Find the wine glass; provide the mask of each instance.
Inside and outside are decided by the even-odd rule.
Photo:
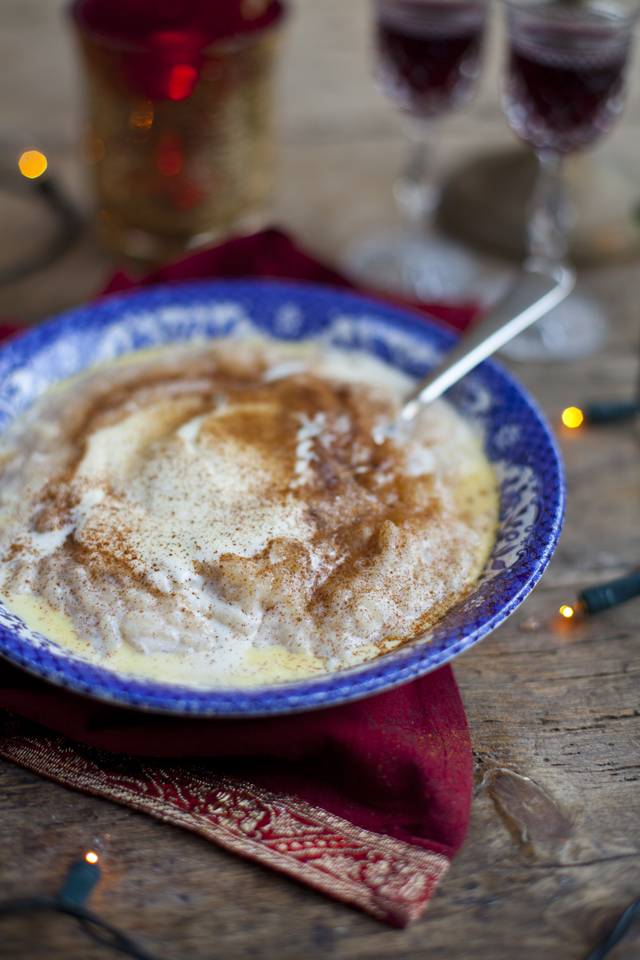
[[[589,146],[610,129],[622,110],[624,78],[630,52],[635,13],[609,0],[583,0],[577,3],[566,0],[521,0],[505,0],[510,48],[508,69],[503,86],[502,106],[512,130],[534,150],[540,169],[530,205],[528,239],[530,256],[543,271],[565,259],[568,249],[568,234],[574,217],[562,177],[564,156]],[[606,321],[598,304],[583,296],[574,294],[509,344],[502,352],[515,359],[571,359],[598,351],[605,339]]]
[[[438,191],[434,180],[429,147],[434,127],[443,115],[468,101],[474,93],[480,70],[480,59],[487,4],[486,0],[374,0],[376,24],[376,48],[375,81],[377,87],[405,116],[405,130],[413,146],[404,172],[394,185],[394,195],[401,214],[409,226],[400,235],[375,237],[353,247],[344,258],[344,267],[354,279],[363,283],[412,295],[424,301],[445,300],[460,302],[481,295],[492,279],[480,261],[458,244],[429,234],[427,226],[437,205]]]

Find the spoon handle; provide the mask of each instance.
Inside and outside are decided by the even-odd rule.
[[[437,398],[470,371],[562,301],[572,290],[575,285],[576,276],[572,268],[566,265],[544,266],[544,270],[534,262],[526,266],[515,284],[502,301],[452,350],[447,354],[443,362],[422,381],[407,399],[401,411],[401,420],[406,422],[412,420],[420,410]]]

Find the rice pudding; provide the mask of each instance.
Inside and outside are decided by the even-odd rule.
[[[385,435],[413,381],[370,355],[271,341],[220,340],[194,346],[173,345],[133,355],[63,383],[48,392],[10,426],[0,440],[0,594],[8,607],[49,638],[110,669],[198,686],[271,683],[336,670],[371,658],[423,632],[473,588],[493,547],[498,518],[497,483],[475,431],[444,400],[432,404],[397,440]]]

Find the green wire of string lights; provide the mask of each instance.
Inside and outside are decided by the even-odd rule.
[[[587,960],[603,960],[624,937],[640,914],[640,898],[631,903],[619,918],[613,929],[606,939],[590,954]]]
[[[24,913],[50,911],[73,917],[88,936],[98,943],[139,960],[160,960],[139,945],[128,935],[87,908],[85,904],[100,877],[99,855],[91,851],[72,865],[59,892],[53,897],[42,896],[12,899],[0,902],[0,917]],[[622,940],[640,914],[640,898],[631,903],[621,915],[610,934],[589,956],[586,960],[603,960]]]
[[[53,912],[73,917],[88,936],[98,943],[139,960],[158,960],[158,958],[146,951],[125,933],[87,908],[85,904],[100,877],[99,855],[91,851],[72,865],[59,892],[53,898],[44,896],[17,898],[0,902],[0,917],[35,912]]]

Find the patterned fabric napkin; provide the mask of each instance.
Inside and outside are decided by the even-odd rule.
[[[395,690],[347,705],[286,717],[218,721],[156,716],[105,705],[54,687],[0,661],[0,756],[62,784],[121,803],[192,831],[399,927],[418,918],[465,837],[471,800],[472,760],[466,720],[452,671],[448,666]],[[343,277],[304,254],[282,232],[271,230],[212,248],[154,272],[137,283],[121,272],[115,275],[104,294],[141,285],[216,276],[267,276],[351,286]],[[463,328],[474,317],[476,308],[434,305],[427,310]]]
[[[464,710],[449,666],[391,692],[339,707],[287,717],[217,721],[155,716],[100,704],[48,685],[9,665],[0,663],[0,748],[0,756],[69,787],[110,799],[200,834],[226,848],[286,874],[399,927],[417,919],[463,841],[469,814],[472,778],[472,759]]]

